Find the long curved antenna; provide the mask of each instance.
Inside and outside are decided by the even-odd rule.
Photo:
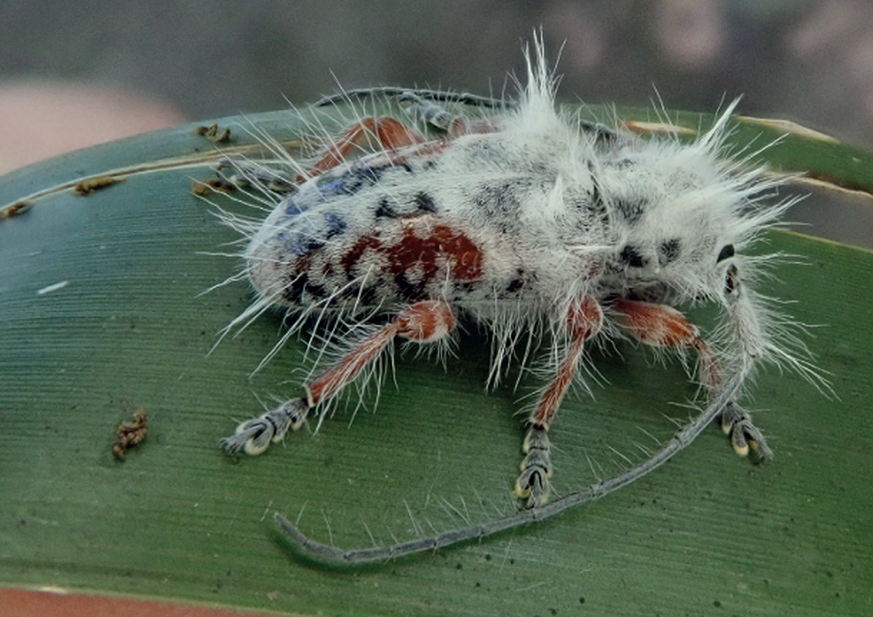
[[[728,381],[720,392],[696,418],[678,431],[667,445],[649,458],[622,474],[595,484],[533,509],[520,511],[514,514],[481,524],[454,529],[428,537],[385,546],[362,549],[345,550],[317,542],[304,535],[297,527],[280,514],[274,516],[295,546],[308,557],[327,563],[352,565],[378,561],[385,561],[428,551],[432,551],[472,539],[480,540],[494,534],[551,518],[565,511],[608,495],[652,472],[690,444],[726,407],[730,406],[747,374],[748,370],[740,370]]]
[[[314,103],[314,106],[319,107],[343,104],[355,99],[360,100],[375,97],[401,97],[407,94],[426,100],[437,102],[457,103],[463,105],[493,109],[504,109],[512,107],[516,104],[512,101],[462,92],[451,92],[426,89],[391,87],[375,87],[371,88],[351,89],[337,94],[324,97]]]

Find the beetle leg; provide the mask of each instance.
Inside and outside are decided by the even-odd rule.
[[[411,103],[407,110],[416,114],[427,123],[446,132],[450,139],[463,135],[472,134],[491,133],[501,130],[501,125],[497,117],[471,119],[450,112],[433,100],[427,99],[412,91],[404,91],[398,99],[403,102]]]
[[[670,306],[626,299],[619,299],[610,304],[619,314],[619,321],[636,339],[647,345],[677,348],[692,347],[697,353],[696,374],[699,381],[711,394],[723,388],[723,371],[717,356],[710,346],[701,336],[698,328],[677,310]],[[721,424],[724,431],[730,437],[733,448],[741,456],[748,456],[750,448],[755,451],[757,460],[761,461],[772,457],[772,453],[760,431],[754,426],[748,413],[733,401],[725,406],[721,414]]]
[[[312,177],[316,177],[345,162],[347,155],[357,148],[375,145],[390,151],[407,146],[424,143],[427,139],[415,129],[405,125],[397,119],[387,116],[380,117],[365,117],[354,123],[337,136],[321,157],[306,170],[297,180],[299,184]]]
[[[383,350],[397,337],[421,343],[434,343],[447,337],[456,326],[457,318],[453,309],[444,300],[420,301],[409,306],[398,314],[392,321],[375,332],[365,337],[331,366],[305,385],[306,396],[286,401],[276,408],[256,418],[241,423],[233,436],[222,440],[222,445],[229,454],[236,454],[241,450],[250,455],[258,455],[265,451],[271,443],[281,441],[289,430],[297,430],[303,425],[311,412],[320,404],[328,402],[356,378],[377,359]]]
[[[548,499],[551,464],[549,454],[550,446],[547,431],[574,376],[581,358],[585,342],[597,333],[602,323],[602,311],[596,300],[588,295],[574,302],[568,312],[567,325],[570,335],[570,342],[553,378],[540,395],[536,406],[529,419],[530,427],[524,441],[523,450],[526,455],[521,464],[521,473],[517,480],[514,493],[518,498],[527,500],[525,504],[526,509],[536,508]]]
[[[357,148],[378,146],[388,152],[411,146],[422,145],[422,149],[416,149],[411,153],[405,153],[397,158],[397,162],[411,155],[425,155],[443,148],[445,144],[439,141],[431,142],[419,131],[390,116],[362,118],[347,128],[335,138],[319,159],[297,178],[298,184],[310,178],[318,176],[338,166],[347,160],[347,156]],[[433,101],[424,99],[413,91],[404,91],[399,97],[401,101],[412,103],[409,108],[412,112],[416,113],[427,123],[446,132],[450,139],[465,134],[495,132],[501,129],[499,122],[492,118],[469,119],[449,112]]]

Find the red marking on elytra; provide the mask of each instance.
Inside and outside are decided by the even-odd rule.
[[[483,251],[464,233],[442,222],[432,215],[424,215],[411,218],[401,219],[402,231],[400,239],[390,244],[385,243],[377,234],[361,237],[341,258],[340,263],[348,272],[362,259],[368,250],[387,257],[387,271],[395,276],[401,276],[415,268],[420,269],[425,283],[433,279],[446,264],[449,269],[449,276],[453,281],[468,282],[478,280],[482,275]]]

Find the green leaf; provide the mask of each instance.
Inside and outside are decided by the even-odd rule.
[[[339,407],[315,435],[302,431],[261,457],[234,461],[217,448],[239,419],[258,414],[271,395],[295,396],[310,365],[301,342],[291,340],[261,372],[250,374],[283,334],[280,314],[266,314],[210,352],[220,332],[252,300],[245,282],[212,288],[240,270],[236,244],[237,236],[214,216],[215,207],[192,194],[192,183],[214,178],[215,163],[229,151],[257,155],[252,127],[285,141],[302,137],[299,117],[285,112],[218,122],[231,130],[230,141],[215,144],[188,126],[81,151],[8,175],[0,188],[0,231],[0,583],[164,598],[304,614],[365,615],[639,614],[868,615],[872,609],[873,415],[873,353],[873,253],[785,232],[768,234],[768,248],[802,256],[805,265],[784,265],[768,294],[796,303],[786,307],[800,321],[816,325],[809,343],[839,398],[827,398],[796,375],[763,370],[753,390],[757,423],[770,438],[777,459],[758,468],[735,456],[715,426],[656,473],[597,503],[489,540],[356,570],[332,570],[299,560],[275,525],[271,513],[280,511],[317,539],[350,548],[405,539],[509,512],[523,432],[518,410],[538,383],[533,379],[485,393],[490,343],[471,326],[445,371],[425,358],[401,353],[374,410],[373,396],[355,413],[356,398]],[[692,413],[679,405],[695,395],[677,361],[663,366],[643,350],[623,345],[592,354],[602,382],[566,401],[553,432],[556,491],[564,494],[622,469],[669,436]],[[872,189],[873,156],[828,141],[795,135],[763,154],[782,169],[810,169],[846,187]],[[148,438],[117,461],[110,452],[119,425],[141,408],[148,412]],[[773,129],[749,123],[734,136],[739,143],[773,138]],[[124,180],[80,196],[74,189],[82,180],[107,177]],[[259,214],[233,200],[237,193],[209,198],[239,214]],[[700,115],[680,117],[696,129]]]

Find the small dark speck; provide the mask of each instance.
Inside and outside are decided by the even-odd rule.
[[[581,604],[585,604],[585,599],[584,597],[580,597],[579,599],[579,603]]]
[[[461,563],[457,563],[459,564],[456,564],[456,569],[459,570],[463,569],[463,567]]]
[[[475,584],[476,589],[481,587],[481,583],[477,581]]]
[[[557,609],[553,608],[548,608],[549,612],[553,617],[557,615],[558,612]]]
[[[491,554],[486,553],[484,557],[486,561],[490,561],[492,558]]]
[[[722,605],[720,601],[719,600],[715,600],[713,603],[713,606],[717,608],[721,608]]]

